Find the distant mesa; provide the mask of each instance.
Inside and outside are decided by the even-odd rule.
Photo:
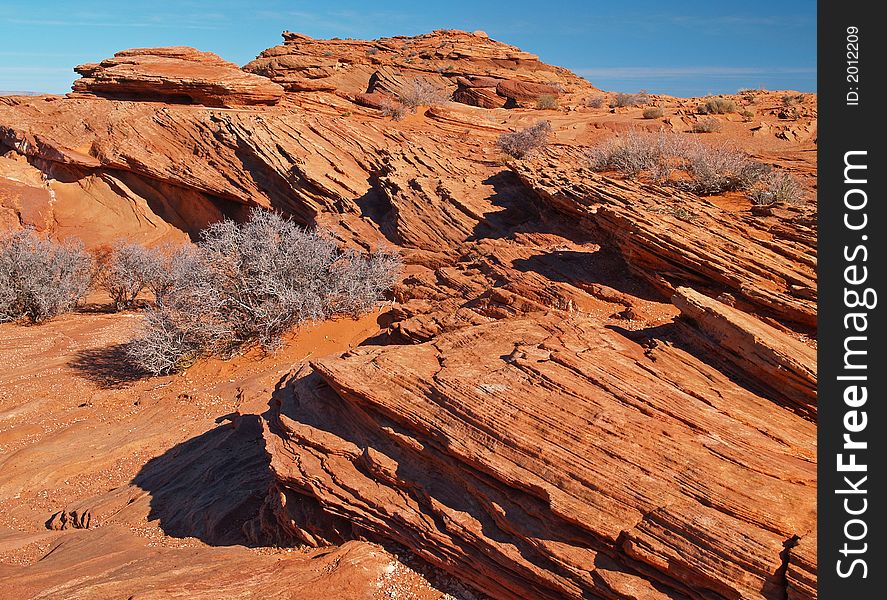
[[[285,92],[281,86],[264,77],[243,71],[235,64],[224,60],[214,53],[201,51],[185,46],[131,49],[118,52],[112,57],[96,63],[78,65],[74,70],[83,76],[72,84],[75,95],[83,94],[120,99],[225,107],[277,104]]]

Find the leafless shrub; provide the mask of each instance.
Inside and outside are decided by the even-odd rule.
[[[632,107],[645,105],[649,102],[649,98],[646,92],[642,90],[636,94],[618,93],[610,100],[610,108],[621,107]]]
[[[711,98],[701,105],[699,109],[700,114],[726,114],[736,112],[737,108],[735,103],[733,100],[721,98]]]
[[[79,242],[58,243],[39,236],[31,229],[0,233],[0,322],[26,320],[37,324],[73,309],[88,291],[92,281],[92,260]]]
[[[749,192],[749,197],[754,204],[768,206],[780,204],[796,205],[801,203],[803,196],[803,191],[797,180],[790,174],[781,170],[774,170],[762,178]]]
[[[601,95],[598,95],[587,98],[586,105],[591,108],[600,108],[604,106],[605,97]]]
[[[711,133],[720,131],[722,126],[720,121],[714,117],[709,117],[700,119],[693,125],[692,130],[695,133]]]
[[[755,116],[755,112],[751,110],[746,108],[739,111],[739,115],[742,116],[745,122],[751,121]]]
[[[538,97],[537,102],[536,108],[542,110],[549,110],[558,108],[558,102],[556,97],[552,94],[543,94]]]
[[[399,92],[398,97],[402,105],[412,110],[419,106],[434,106],[442,104],[451,99],[451,94],[445,89],[426,79],[420,78],[411,78],[404,82]]]
[[[255,209],[246,223],[239,225],[231,221],[216,223],[204,230],[197,248],[177,260],[178,267],[157,297],[156,306],[147,310],[144,334],[131,345],[130,356],[138,366],[152,373],[168,373],[185,368],[195,359],[204,355],[229,356],[256,343],[269,350],[278,347],[283,334],[302,322],[321,320],[340,312],[356,315],[371,308],[397,279],[401,265],[399,256],[386,251],[366,255],[358,252],[340,250],[331,238],[313,230],[307,230],[271,212]]]
[[[383,116],[390,116],[395,121],[400,121],[407,116],[411,112],[408,108],[398,101],[392,99],[388,100],[386,99],[381,104],[380,111]]]
[[[518,159],[523,158],[533,151],[544,147],[547,145],[551,132],[551,123],[545,120],[540,120],[533,125],[518,131],[500,135],[497,141],[498,148],[503,152]]]
[[[680,188],[704,195],[751,188],[769,172],[769,167],[752,160],[747,154],[725,147],[712,147],[697,141],[689,136],[663,132],[657,134],[630,132],[625,136],[611,139],[588,151],[588,157],[592,169],[599,171],[611,170],[633,177],[644,175],[655,182]],[[682,177],[672,177],[680,173]]]
[[[134,243],[118,242],[98,269],[97,280],[99,285],[109,293],[118,311],[131,307],[140,293],[147,288],[156,288],[160,280],[164,278],[167,271],[164,258],[159,252]]]
[[[655,119],[660,118],[664,116],[664,109],[657,107],[649,107],[644,110],[642,114],[644,119]]]

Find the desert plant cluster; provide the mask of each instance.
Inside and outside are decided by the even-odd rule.
[[[630,177],[644,176],[656,183],[684,189],[700,195],[710,195],[730,191],[745,191],[753,201],[760,204],[791,203],[798,201],[802,195],[800,186],[791,175],[754,160],[745,153],[725,146],[711,146],[685,135],[663,132],[656,134],[631,131],[623,137],[613,138],[589,150],[588,156],[592,170],[619,172]]]
[[[610,108],[625,107],[631,107],[642,106],[648,104],[650,100],[646,91],[642,90],[636,94],[622,93],[618,93],[610,99]]]
[[[92,256],[79,244],[54,242],[25,229],[0,237],[0,321],[40,322],[73,309],[93,286],[107,291],[117,311],[133,307],[142,293],[150,290],[154,300],[145,308],[143,332],[127,346],[127,354],[137,369],[154,374],[175,372],[186,367],[197,358],[210,355],[227,357],[257,344],[268,350],[278,347],[282,336],[302,322],[323,320],[335,314],[359,315],[374,307],[399,276],[401,261],[398,255],[385,249],[370,253],[341,249],[327,233],[303,227],[270,211],[254,209],[243,225],[228,220],[212,224],[202,232],[197,246],[151,249],[132,243],[119,243]]]
[[[0,322],[17,321],[40,323],[72,309],[88,293],[93,277],[93,260],[80,243],[71,242],[63,244],[56,243],[39,236],[31,229],[0,233]]]
[[[499,136],[497,143],[497,147],[503,152],[515,158],[522,159],[532,152],[539,149],[544,148],[547,144],[551,134],[551,125],[549,121],[541,120],[532,125],[515,132],[506,133]]]

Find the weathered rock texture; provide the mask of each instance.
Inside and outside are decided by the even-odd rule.
[[[156,505],[167,537],[199,536],[215,543],[338,545],[354,538],[397,543],[494,598],[815,598],[815,368],[816,233],[814,141],[777,134],[812,127],[816,98],[808,95],[789,126],[778,93],[757,93],[752,123],[726,116],[712,143],[732,143],[797,174],[809,195],[799,206],[761,209],[739,194],[707,197],[590,172],[584,147],[638,126],[688,131],[700,100],[659,97],[666,121],[643,121],[640,108],[598,109],[586,105],[592,86],[568,72],[477,33],[436,32],[423,36],[377,40],[313,40],[294,33],[246,67],[289,89],[276,105],[227,108],[95,97],[0,98],[0,216],[10,228],[32,224],[56,237],[81,236],[92,246],[126,236],[150,243],[182,238],[223,217],[242,219],[253,205],[281,210],[303,224],[327,226],[342,243],[362,247],[393,245],[408,263],[402,280],[360,343],[329,347],[320,338],[288,359],[281,381],[279,355],[248,365],[280,385],[218,371],[218,400],[191,400],[189,378],[169,379],[186,399],[168,398],[136,421],[176,448],[155,462],[146,448],[156,439],[124,428],[100,437],[117,453],[135,443],[144,454],[138,474],[109,491],[30,508],[15,526],[54,536],[85,535],[114,521],[136,528]],[[79,439],[76,422],[60,437],[15,435],[16,457],[3,467],[9,504],[16,493],[44,494],[45,473],[33,470]],[[435,106],[394,121],[377,110],[415,76],[446,86],[461,102]],[[552,144],[521,161],[508,161],[496,147],[497,136],[535,123],[541,113],[552,123]],[[184,419],[179,404],[204,411],[203,420],[231,418],[249,431]],[[0,396],[0,417],[25,418],[9,398],[38,397],[30,392]],[[544,91],[557,97],[560,108],[539,113],[533,96]],[[146,402],[158,394],[149,380],[137,385]],[[171,440],[184,421],[191,440]],[[235,384],[252,404],[233,402]],[[88,469],[94,457],[65,468]],[[118,396],[95,396],[117,407]]]
[[[401,542],[432,562],[460,574],[478,588],[496,598],[671,597],[780,598],[786,591],[785,567],[792,562],[789,546],[815,528],[815,425],[748,392],[694,356],[667,343],[650,350],[581,316],[538,315],[467,328],[419,345],[361,349],[318,361],[296,374],[276,396],[278,403],[265,435],[277,484],[264,515],[266,527],[307,543],[337,543],[358,534],[373,534]]]
[[[238,106],[277,103],[283,95],[283,88],[265,78],[244,72],[235,64],[224,60],[211,52],[202,52],[190,47],[179,46],[156,48],[139,48],[121,51],[99,63],[83,64],[74,68],[82,77],[73,84],[73,92],[86,93],[115,98],[134,99],[173,103],[199,104],[209,106]]]
[[[284,43],[264,51],[243,69],[271,78],[289,91],[337,90],[346,94],[375,92],[397,97],[407,80],[418,78],[427,80],[454,93],[453,99],[466,104],[488,108],[524,106],[535,106],[540,95],[558,96],[565,92],[576,94],[595,91],[590,84],[567,70],[542,63],[537,56],[489,38],[482,32],[470,33],[452,30],[442,30],[414,37],[383,38],[371,41],[355,40],[316,40],[301,34],[283,32]]]

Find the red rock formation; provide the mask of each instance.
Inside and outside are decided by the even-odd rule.
[[[399,543],[495,598],[628,597],[723,597],[810,598],[816,596],[814,371],[816,228],[814,204],[762,210],[737,194],[710,198],[590,172],[583,146],[644,122],[633,107],[611,113],[584,106],[590,86],[578,77],[476,33],[438,32],[424,36],[376,40],[315,40],[293,33],[248,66],[291,90],[277,105],[234,110],[86,96],[1,99],[0,107],[0,215],[11,226],[40,221],[53,236],[78,235],[101,244],[125,235],[152,242],[191,234],[224,216],[240,219],[251,205],[276,208],[307,224],[328,226],[342,242],[365,247],[387,242],[403,254],[408,266],[389,310],[373,318],[362,347],[322,359],[332,348],[314,343],[286,359],[298,367],[273,392],[279,357],[251,366],[274,382],[242,384],[254,403],[237,421],[264,427],[248,445],[212,428],[225,453],[201,463],[208,452],[170,453],[178,469],[163,467],[137,503],[127,504],[137,482],[94,496],[38,505],[28,523],[53,536],[92,535],[94,523],[137,525],[147,519],[149,499],[168,506],[160,526],[242,544],[245,531],[256,544],[339,544],[356,537]],[[535,122],[535,110],[486,111],[508,101],[497,89],[534,104],[539,85],[563,87],[549,149],[508,164],[496,146],[497,135]],[[752,148],[762,160],[787,165],[809,185],[816,170],[813,142],[752,135],[753,123],[725,120],[721,139]],[[426,77],[465,95],[468,106],[448,102],[393,122],[375,109],[411,77]],[[206,400],[199,431],[170,397],[152,412],[151,435],[166,436],[187,421],[197,441],[225,411]],[[107,437],[108,453],[157,442],[123,427]],[[674,130],[687,129],[692,100],[660,99]],[[180,559],[126,551],[123,556],[146,574]],[[7,462],[3,481],[37,479],[31,459]],[[226,553],[220,560],[249,569],[262,581],[268,565]],[[214,503],[232,459],[237,493]],[[272,469],[246,469],[240,459],[260,455],[263,440]],[[50,560],[21,575],[55,584]],[[49,440],[26,445],[22,456],[46,456]],[[756,106],[776,132],[778,117],[762,97]],[[116,408],[123,396],[78,390]],[[180,480],[198,492],[183,500],[171,492]],[[229,388],[227,371],[216,365],[208,377]],[[189,394],[193,372],[169,385]],[[153,380],[138,387],[145,399],[156,397]],[[67,543],[51,556],[79,552]],[[81,438],[64,428],[66,445]],[[64,443],[51,445],[54,462]],[[114,572],[129,582],[125,566]]]
[[[352,40],[316,40],[301,34],[283,32],[284,44],[266,50],[243,68],[248,71],[269,77],[291,91],[301,91],[322,85],[350,94],[374,91],[397,95],[408,79],[422,78],[455,92],[453,100],[486,108],[502,107],[507,103],[534,106],[540,94],[558,95],[564,91],[586,94],[595,89],[589,83],[564,69],[544,64],[534,55],[491,39],[482,32],[469,33],[452,30],[441,30],[414,37],[382,38],[374,41]]]
[[[121,51],[97,64],[85,64],[75,67],[75,71],[83,76],[73,84],[73,92],[93,94],[107,97],[223,107],[278,103],[284,90],[266,78],[243,72],[237,66],[209,52],[201,52],[191,47],[140,48]]]
[[[618,597],[631,591],[644,597],[718,597],[779,598],[786,588],[785,567],[792,559],[785,542],[806,536],[815,527],[815,425],[738,386],[695,356],[665,343],[650,350],[587,317],[535,316],[466,328],[420,345],[367,348],[312,362],[316,375],[306,369],[294,374],[283,391],[264,435],[277,487],[263,524],[307,543],[364,535],[397,541],[496,598]]]

